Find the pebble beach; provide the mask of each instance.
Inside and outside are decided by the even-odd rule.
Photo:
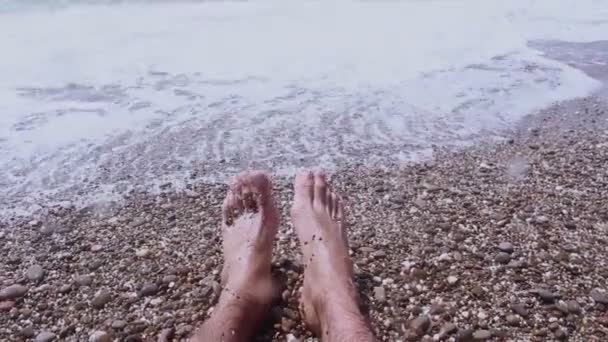
[[[332,183],[346,197],[350,244],[362,305],[380,341],[546,341],[550,340],[601,341],[608,339],[608,106],[600,95],[558,104],[522,121],[504,140],[457,150],[437,150],[433,162],[374,169],[352,166],[331,174]],[[219,277],[222,265],[220,230],[220,207],[227,185],[201,183],[184,191],[159,194],[134,194],[116,206],[77,209],[61,205],[29,218],[6,220],[0,224],[0,340],[7,341],[33,340],[38,341],[184,341],[209,314],[220,292]],[[273,270],[284,279],[283,301],[277,305],[257,341],[304,341],[311,336],[302,323],[298,312],[298,291],[301,284],[302,268],[297,242],[288,214],[293,194],[291,179],[274,177],[274,191],[283,216],[275,248]]]

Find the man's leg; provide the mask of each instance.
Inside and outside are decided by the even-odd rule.
[[[352,262],[349,256],[347,236],[344,224],[344,213],[341,198],[332,191],[323,172],[318,172],[305,172],[297,176],[295,182],[295,198],[291,213],[293,222],[301,244],[305,264],[304,281],[301,301],[303,318],[311,329],[326,342],[353,341],[376,341],[357,304],[358,295],[352,279],[353,275]]]
[[[194,336],[191,341],[248,341],[268,314],[273,300],[278,295],[271,275],[271,263],[272,251],[279,221],[279,214],[271,194],[271,184],[266,174],[258,171],[241,173],[231,185],[222,208],[223,220],[222,228],[224,263],[222,274],[223,291],[211,317],[205,322]]]

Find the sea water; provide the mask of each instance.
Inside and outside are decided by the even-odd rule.
[[[526,115],[555,102],[588,94],[598,87],[598,82],[562,61],[552,60],[529,44],[532,40],[584,42],[608,39],[608,0],[527,0],[493,1],[489,0],[279,1],[44,1],[0,0],[0,204],[6,212],[28,212],[55,200],[84,203],[102,198],[116,198],[133,189],[153,190],[163,183],[183,184],[185,180],[221,180],[238,169],[254,166],[290,174],[295,166],[400,163],[432,157],[432,146],[458,146],[470,144],[482,137],[497,135]]]

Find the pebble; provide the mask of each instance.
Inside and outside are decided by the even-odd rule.
[[[26,271],[26,277],[31,281],[36,282],[40,280],[44,277],[44,270],[41,265],[34,264],[36,265],[31,265]]]
[[[378,287],[374,287],[374,296],[375,300],[381,303],[386,301],[386,292],[384,288],[385,287],[379,286]]]
[[[447,277],[447,282],[451,285],[453,285],[457,283],[458,282],[458,278],[455,276],[451,275]]]
[[[492,335],[491,331],[487,330],[478,330],[473,333],[473,339],[482,341],[490,339],[492,336]]]
[[[0,291],[0,300],[13,299],[19,298],[23,296],[27,293],[28,289],[28,288],[22,285],[18,284],[14,284],[5,288]]]
[[[122,330],[123,329],[127,326],[127,322],[123,320],[114,320],[111,324],[112,329],[118,330]]]
[[[142,248],[137,250],[136,249],[136,253],[135,251],[137,257],[144,258],[150,256],[151,252],[148,248]]]
[[[175,333],[175,329],[173,328],[166,328],[161,331],[158,337],[157,342],[169,342],[173,340]]]
[[[75,275],[74,282],[79,286],[90,286],[93,282],[93,278],[89,275],[77,275],[76,277]]]
[[[177,336],[181,336],[180,337],[188,335],[194,330],[193,326],[186,324],[183,324],[179,325],[176,331]]]
[[[457,326],[453,323],[447,322],[449,323],[445,323],[441,328],[439,334],[439,339],[443,338],[457,331]]]
[[[300,342],[299,338],[298,338],[292,334],[287,334],[286,337],[286,342]]]
[[[53,333],[48,331],[42,331],[36,336],[35,341],[36,342],[48,342],[52,341],[56,338],[56,334]]]
[[[582,309],[580,305],[577,301],[573,300],[571,300],[566,302],[566,306],[568,310],[569,313],[576,314],[580,314],[582,311]]]
[[[512,315],[507,315],[506,320],[509,325],[514,327],[519,326],[521,321],[520,316],[511,314]]]
[[[296,322],[286,317],[282,317],[281,322],[281,329],[285,332],[290,332],[294,327],[296,323]]]
[[[429,316],[427,315],[423,315],[419,316],[410,322],[409,327],[414,331],[417,336],[421,336],[425,334],[429,329],[431,325],[431,320]]]
[[[104,331],[99,330],[92,333],[89,338],[89,342],[110,342],[113,340],[112,339],[108,333]]]
[[[473,338],[473,330],[469,329],[459,329],[457,333],[455,339],[458,342],[467,342],[472,340]]]
[[[90,247],[91,252],[98,252],[102,250],[103,248],[103,246],[99,244],[95,244]]]
[[[23,328],[19,331],[19,335],[26,338],[33,338],[36,334],[33,326],[30,325]]]
[[[107,291],[103,290],[99,292],[98,292],[92,300],[90,305],[94,308],[99,309],[103,308],[111,299],[111,293]]]
[[[509,253],[503,252],[501,252],[496,256],[495,261],[498,263],[503,264],[507,264],[511,260],[511,256]]]
[[[159,289],[157,285],[153,283],[147,283],[143,285],[140,292],[141,296],[152,296],[158,293]]]
[[[8,301],[0,301],[0,312],[5,312],[10,311],[14,306],[15,308],[15,303],[14,301],[10,301],[6,300]]]
[[[597,303],[601,304],[608,305],[608,296],[604,293],[596,289],[595,289],[590,292],[590,294],[591,298]]]
[[[64,294],[69,292],[70,290],[71,292],[71,285],[69,284],[65,284],[61,286],[60,286],[58,290],[59,293]]]
[[[529,314],[529,313],[525,304],[521,303],[512,303],[510,307],[514,312],[523,317],[527,317]]]
[[[536,293],[544,303],[548,304],[552,304],[558,296],[552,292],[548,290],[544,289],[539,289],[535,290]]]
[[[43,225],[40,229],[40,233],[43,235],[48,236],[53,234],[55,230],[53,225]]]
[[[166,284],[172,283],[177,281],[178,279],[179,278],[175,275],[167,275],[163,277],[162,282]]]
[[[501,242],[498,247],[500,251],[507,253],[509,253],[509,254],[514,252],[514,245],[509,242]]]

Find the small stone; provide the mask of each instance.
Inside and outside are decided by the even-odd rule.
[[[538,224],[542,224],[540,225],[546,224],[550,221],[549,220],[546,216],[540,215],[542,216],[538,216],[535,218],[535,222]]]
[[[35,332],[34,327],[30,325],[30,326],[25,327],[19,331],[19,335],[26,338],[32,338],[35,336]]]
[[[26,277],[31,281],[36,282],[42,279],[44,275],[44,270],[41,265],[36,264],[29,267],[26,271]]]
[[[102,250],[103,248],[103,246],[99,244],[95,244],[90,247],[91,252],[98,252]]]
[[[99,309],[103,308],[111,299],[111,293],[107,291],[103,290],[99,292],[98,292],[92,300],[90,305],[94,308]]]
[[[53,234],[55,230],[55,227],[52,225],[44,225],[40,228],[40,232],[42,235],[49,236]]]
[[[386,257],[386,252],[382,250],[379,250],[372,253],[371,252],[371,256],[375,259],[378,259]]]
[[[590,297],[597,303],[601,304],[608,305],[608,297],[605,293],[601,292],[597,289],[595,289],[590,292]]]
[[[36,342],[48,342],[53,341],[56,337],[57,336],[53,333],[48,331],[42,331],[36,336],[35,341]]]
[[[75,275],[74,282],[79,286],[90,286],[93,282],[93,278],[89,275],[77,275],[76,277]]]
[[[489,339],[493,336],[492,335],[491,331],[487,330],[478,330],[474,332],[473,335],[474,340],[484,341]]]
[[[13,301],[0,301],[0,312],[7,312],[11,310],[11,309],[15,307],[15,302]]]
[[[386,292],[384,288],[385,287],[379,286],[378,287],[374,287],[374,297],[376,301],[381,303],[386,301]]]
[[[448,284],[453,285],[457,283],[458,282],[458,278],[455,276],[451,275],[447,277],[447,280]]]
[[[514,245],[509,242],[501,242],[498,247],[500,251],[507,253],[509,253],[509,254],[514,252]]]
[[[429,316],[427,315],[423,315],[419,316],[415,319],[411,321],[409,325],[410,329],[414,331],[417,336],[422,336],[427,333],[431,325],[431,320]]]
[[[547,304],[552,304],[558,296],[552,292],[548,290],[544,289],[538,289],[534,292],[540,297],[541,301]]]
[[[510,307],[514,312],[523,317],[527,317],[529,314],[529,313],[525,304],[521,303],[512,303]]]
[[[102,260],[95,260],[87,264],[87,268],[92,271],[94,271],[101,267],[103,264]]]
[[[0,300],[13,299],[19,298],[23,296],[27,293],[28,289],[28,288],[22,285],[18,284],[14,284],[5,288],[0,291]]]
[[[458,342],[465,342],[472,341],[473,339],[473,330],[469,329],[459,329],[457,333],[455,339]]]
[[[145,296],[144,297],[148,296],[152,296],[158,293],[159,289],[157,285],[153,283],[147,283],[143,285],[140,292],[141,296]]]
[[[286,337],[286,342],[300,342],[299,338],[298,338],[292,334],[287,334]]]
[[[582,311],[580,304],[576,301],[575,300],[571,300],[566,302],[566,306],[568,310],[569,313],[576,314],[580,314]]]
[[[169,342],[173,340],[175,333],[175,329],[173,328],[167,328],[162,330],[158,337],[157,342]]]
[[[113,340],[112,339],[108,333],[100,330],[101,331],[96,331],[91,334],[89,338],[89,342],[110,342]]]
[[[511,314],[506,317],[506,320],[509,325],[514,327],[519,326],[521,321],[520,316]]]
[[[509,253],[503,252],[501,252],[496,256],[495,261],[498,263],[503,264],[507,264],[511,260],[511,256]]]
[[[133,334],[126,336],[123,341],[124,342],[143,342],[143,341],[142,337],[137,334]]]
[[[148,248],[142,248],[137,250],[136,251],[136,256],[141,258],[145,258],[149,256],[150,256],[151,252]]]
[[[479,298],[483,296],[485,293],[484,289],[482,287],[478,286],[474,286],[471,291],[473,294],[475,296]]]
[[[296,323],[292,320],[288,318],[284,317],[282,317],[281,322],[281,328],[283,331],[284,332],[289,332],[294,328],[295,324]]]
[[[554,333],[556,339],[559,340],[566,340],[568,339],[568,335],[566,331],[565,330],[560,328],[561,329],[557,329]]]
[[[439,333],[439,338],[445,338],[445,337],[456,332],[458,328],[457,327],[455,324],[448,322],[442,326]]]
[[[162,282],[166,284],[168,284],[176,282],[178,279],[179,278],[175,275],[167,275],[163,277]]]
[[[182,324],[180,325],[179,325],[176,331],[177,336],[179,337],[183,337],[189,335],[193,330],[194,329],[193,326],[186,324]]]
[[[64,294],[69,292],[70,290],[71,292],[71,285],[69,284],[65,284],[61,286],[60,286],[58,290],[59,293]]]
[[[120,330],[124,329],[127,325],[127,322],[123,320],[114,320],[111,324],[112,329],[116,330]]]

